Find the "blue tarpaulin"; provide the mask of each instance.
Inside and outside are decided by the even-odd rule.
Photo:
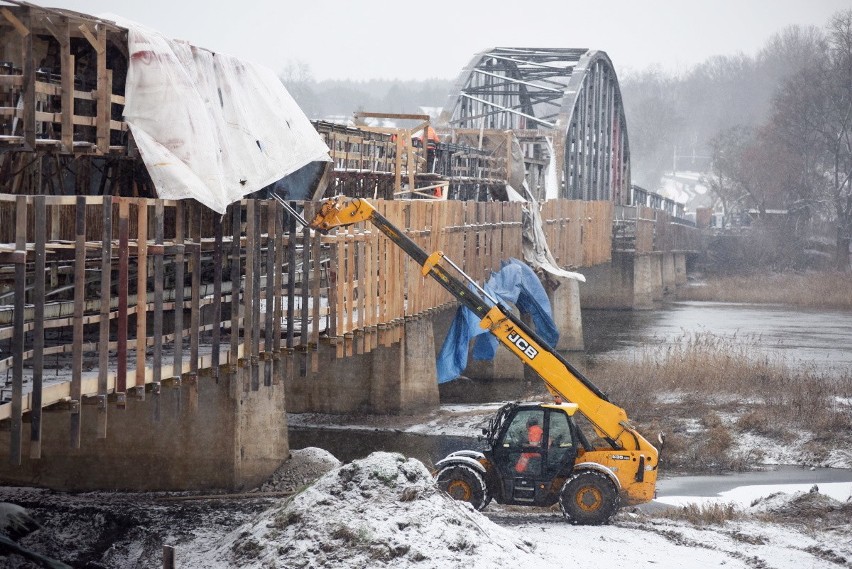
[[[535,273],[525,263],[513,258],[503,262],[500,271],[493,273],[488,281],[483,287],[490,295],[504,304],[514,304],[522,315],[528,313],[531,317],[537,334],[550,346],[555,346],[558,341],[559,334],[552,317],[550,302],[542,285]],[[498,340],[479,325],[480,320],[467,307],[461,307],[457,312],[437,359],[438,383],[444,383],[457,378],[467,365],[469,345],[471,339],[476,338],[473,350],[473,360],[492,360],[496,352]]]

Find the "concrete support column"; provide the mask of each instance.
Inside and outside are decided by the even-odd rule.
[[[439,403],[432,317],[425,317],[407,320],[403,325],[401,340],[389,346],[378,345],[371,352],[336,358],[336,346],[323,342],[319,346],[320,371],[316,373],[307,373],[306,377],[290,376],[285,379],[288,400],[287,411],[291,413],[314,412],[343,414],[352,413],[403,414],[436,407]]]
[[[556,277],[548,276],[560,284],[556,289],[548,289],[548,295],[551,305],[554,321],[559,332],[559,340],[556,350],[580,351],[584,349],[582,321],[580,298],[580,283],[576,279]]]
[[[653,260],[658,258],[654,255],[645,254],[647,255],[636,255],[633,260],[633,302],[631,308],[638,310],[649,310],[654,308],[654,303],[659,287],[660,272],[659,263]]]
[[[676,275],[674,253],[664,253],[661,255],[662,273],[662,285],[664,293],[672,293],[676,287]]]
[[[664,291],[663,282],[663,271],[662,254],[657,253],[653,253],[648,256],[650,263],[652,294],[654,300],[662,300]]]
[[[674,260],[675,282],[676,286],[682,286],[687,284],[686,253],[674,253]]]

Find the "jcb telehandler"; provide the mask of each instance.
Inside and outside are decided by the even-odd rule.
[[[431,276],[481,320],[480,324],[541,377],[554,399],[554,403],[510,403],[503,406],[483,431],[489,447],[485,452],[471,451],[454,452],[437,463],[437,483],[454,498],[468,502],[481,510],[493,499],[502,504],[550,506],[558,502],[566,518],[575,524],[602,524],[618,510],[621,503],[638,504],[654,499],[658,464],[658,450],[629,424],[625,411],[609,401],[606,395],[569,363],[508,309],[492,298],[457,266],[440,252],[428,254],[379,213],[366,200],[337,197],[325,201],[309,226],[322,232],[368,220],[420,265],[424,276]],[[594,446],[574,421],[575,413],[585,416],[603,445]],[[490,304],[444,268],[445,262],[465,278]]]

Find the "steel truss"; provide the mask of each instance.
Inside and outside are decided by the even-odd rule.
[[[442,115],[442,122],[451,129],[493,129],[523,131],[522,142],[528,157],[538,159],[549,153],[545,139],[551,139],[560,184],[559,197],[586,200],[609,200],[626,204],[630,194],[630,154],[624,112],[616,73],[606,52],[584,49],[552,48],[494,48],[475,55],[459,77]]]

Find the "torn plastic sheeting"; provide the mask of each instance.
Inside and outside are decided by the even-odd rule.
[[[586,281],[585,276],[581,273],[564,270],[559,267],[550,250],[543,229],[543,224],[537,202],[531,199],[523,209],[522,246],[525,260],[532,265],[558,277],[571,278],[582,282]]]
[[[530,315],[537,333],[547,345],[554,346],[558,343],[559,334],[552,317],[550,302],[544,289],[535,273],[523,262],[513,258],[502,263],[500,271],[493,273],[483,288],[493,297],[498,299],[502,304],[514,304],[521,313]],[[458,377],[467,365],[470,339],[476,338],[473,350],[473,358],[477,360],[492,360],[496,352],[498,340],[478,325],[480,321],[470,309],[460,307],[448,332],[437,359],[437,369],[438,383],[444,383]]]
[[[229,204],[274,182],[313,161],[328,161],[328,149],[307,118],[272,71],[262,66],[180,42],[164,38],[161,34],[129,21],[112,17],[119,25],[128,28],[129,66],[125,90],[126,102],[124,114],[160,199],[194,199],[222,214]]]

